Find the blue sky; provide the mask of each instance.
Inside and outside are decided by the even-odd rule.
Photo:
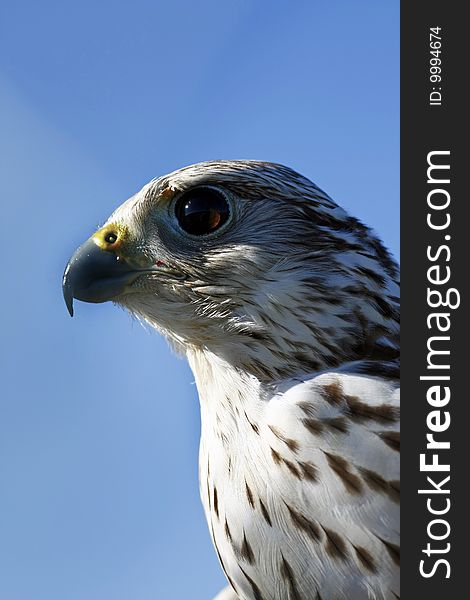
[[[76,304],[76,318],[69,319],[61,295],[61,275],[69,255],[119,204],[151,178],[190,163],[215,158],[256,158],[286,163],[312,179],[352,213],[374,227],[394,253],[398,253],[399,154],[399,28],[398,1],[212,1],[44,2],[3,1],[0,10],[0,196],[3,226],[0,241],[2,260],[0,447],[0,599],[11,600],[137,600],[174,599],[209,600],[225,583],[210,542],[198,496],[197,471],[199,412],[193,377],[184,361],[173,356],[164,342],[114,306]]]

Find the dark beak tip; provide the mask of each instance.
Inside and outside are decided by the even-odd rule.
[[[73,302],[73,297],[70,297],[65,299],[67,309],[70,316],[71,317],[75,316],[74,315]]]
[[[74,300],[73,292],[71,288],[70,284],[67,280],[67,273],[70,265],[68,265],[64,274],[62,283],[63,295],[67,309],[72,318],[74,314],[73,305],[73,298]]]

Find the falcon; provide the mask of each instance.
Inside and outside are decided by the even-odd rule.
[[[399,598],[399,289],[397,265],[372,231],[345,211],[311,181],[287,167],[262,161],[211,161],[190,166],[151,181],[113,213],[106,223],[73,254],[63,277],[64,298],[72,316],[74,299],[90,302],[113,301],[164,335],[175,349],[187,357],[195,377],[201,405],[200,491],[212,540],[229,585],[216,598],[220,600],[390,600]]]

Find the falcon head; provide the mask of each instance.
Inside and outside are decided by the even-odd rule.
[[[118,208],[101,228],[74,253],[65,270],[63,281],[64,296],[71,315],[74,298],[89,302],[113,301],[163,333],[182,352],[209,352],[265,381],[320,370],[352,361],[396,358],[398,343],[398,289],[396,265],[381,243],[367,227],[349,215],[312,182],[290,169],[277,164],[255,161],[215,161],[193,165],[154,180]]]

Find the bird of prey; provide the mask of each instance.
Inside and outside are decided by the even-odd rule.
[[[341,208],[322,190],[292,169],[263,161],[211,161],[190,166],[153,180],[118,208],[98,231],[75,252],[65,270],[62,289],[71,315],[73,299],[91,302],[114,301],[163,334],[187,358],[195,376],[201,405],[200,491],[212,540],[229,584],[216,598],[229,600],[390,600],[398,598],[399,534],[399,290],[397,265],[372,231]]]

